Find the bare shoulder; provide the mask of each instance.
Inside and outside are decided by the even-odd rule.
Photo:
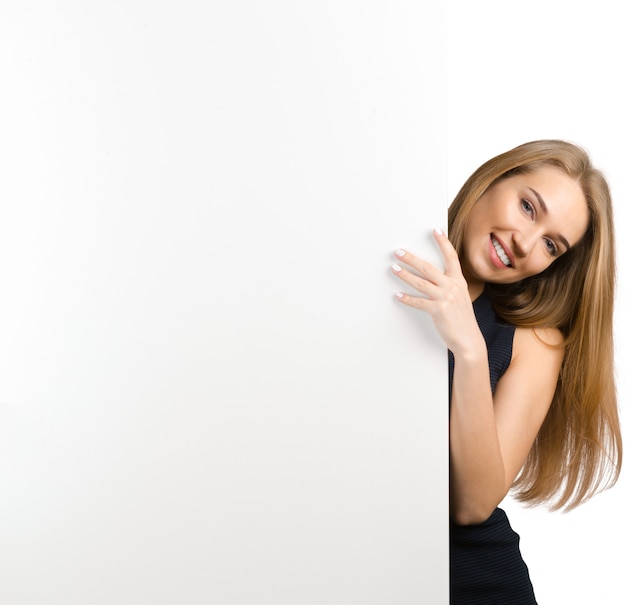
[[[518,328],[514,334],[512,357],[509,367],[498,383],[494,395],[494,408],[499,441],[505,468],[506,484],[509,488],[522,466],[545,418],[554,396],[562,363],[564,351],[564,339],[559,329]]]
[[[524,357],[537,355],[542,356],[554,357],[562,359],[564,351],[564,337],[561,331],[556,328],[528,328],[518,327],[515,332],[513,344],[513,357]]]

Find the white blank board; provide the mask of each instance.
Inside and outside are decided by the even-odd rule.
[[[404,246],[439,264],[430,229],[446,225],[445,111],[443,10],[410,2],[161,2],[4,2],[0,11],[1,128],[3,177],[0,181],[0,414],[0,602],[15,605],[258,604],[447,604],[447,353],[428,319],[398,304],[392,295],[401,286],[389,272],[394,247]]]

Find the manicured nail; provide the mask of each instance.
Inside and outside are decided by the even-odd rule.
[[[395,252],[396,256],[401,257],[405,256],[406,252],[402,249],[397,249]]]
[[[404,296],[404,294],[400,292],[397,292],[395,295],[397,299],[402,299]]]
[[[394,263],[393,263],[391,267],[393,271],[397,272],[401,271],[401,267],[398,264]]]
[[[436,234],[440,236],[444,234],[443,230],[438,228],[435,228],[434,231]]]

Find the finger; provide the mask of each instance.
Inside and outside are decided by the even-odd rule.
[[[459,256],[456,250],[442,229],[434,229],[433,234],[442,254],[444,261],[445,274],[451,277],[463,277]]]
[[[397,292],[395,295],[396,300],[403,304],[407,306],[415,309],[424,311],[432,314],[432,310],[433,302],[427,298],[422,297],[418,296],[412,296],[408,294],[401,292]]]
[[[429,298],[433,298],[436,295],[438,288],[435,284],[405,269],[394,262],[391,266],[392,272],[404,282],[411,287]]]
[[[441,285],[441,284],[445,277],[444,273],[438,268],[422,259],[403,249],[397,249],[394,254],[397,258],[416,271],[419,276],[437,285]]]

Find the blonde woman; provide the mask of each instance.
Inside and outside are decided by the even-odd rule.
[[[397,295],[399,302],[429,314],[450,352],[450,587],[452,604],[508,605],[536,603],[530,577],[519,550],[519,537],[498,505],[512,488],[520,501],[569,510],[615,482],[621,470],[622,448],[613,366],[613,308],[615,277],[615,256],[611,198],[607,182],[581,147],[559,139],[525,143],[486,162],[471,175],[449,208],[449,240],[440,230],[434,233],[444,259],[444,272],[404,250],[398,250],[392,270],[410,289]]]

